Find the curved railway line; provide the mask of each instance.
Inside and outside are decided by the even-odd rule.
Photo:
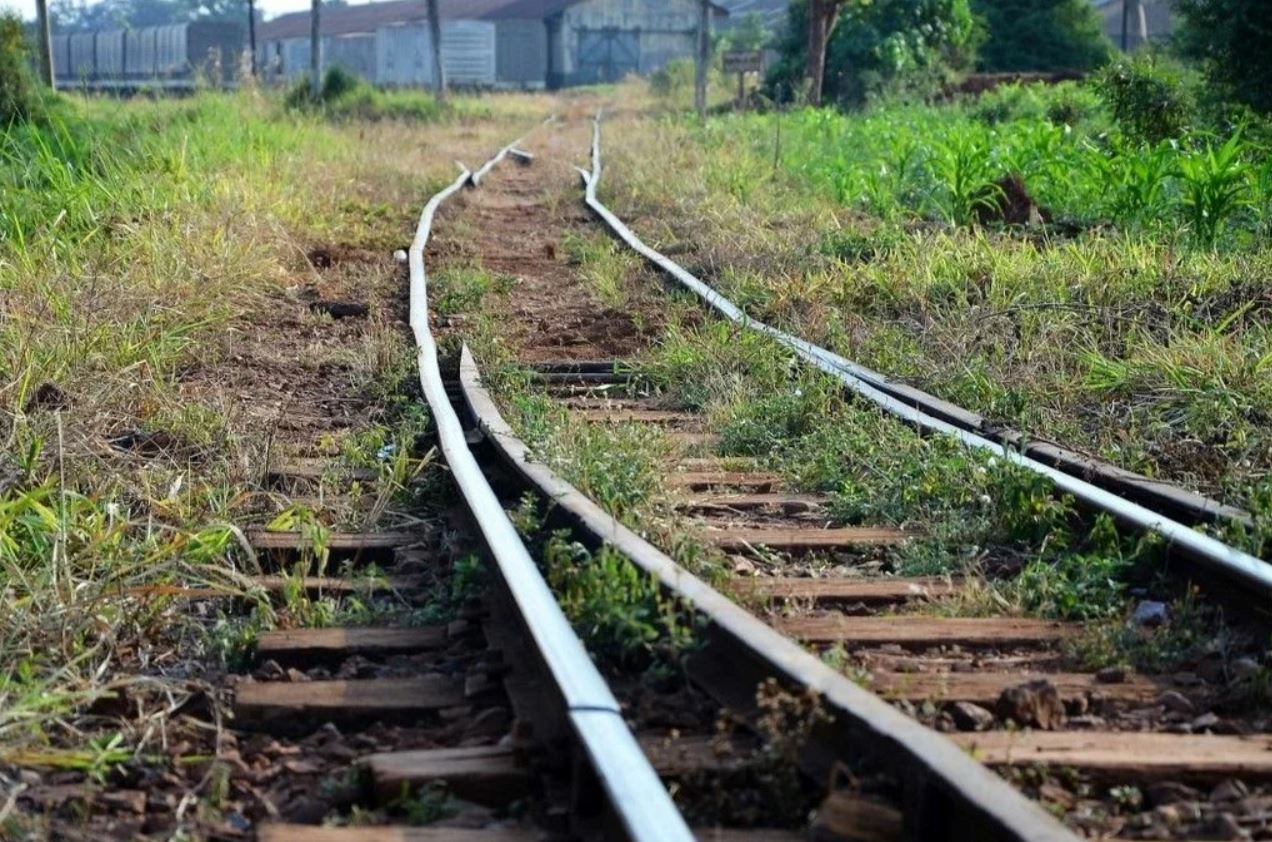
[[[757,461],[719,456],[707,417],[665,405],[633,374],[645,329],[599,318],[586,294],[562,279],[552,198],[575,160],[591,154],[581,199],[620,240],[741,328],[759,330],[854,393],[926,432],[950,435],[1045,475],[1060,489],[1138,529],[1159,532],[1196,570],[1237,581],[1252,608],[1272,583],[1269,565],[1171,518],[1200,523],[1244,516],[1186,492],[1090,463],[1051,445],[1029,443],[799,339],[752,320],[674,262],[644,245],[597,197],[602,171],[600,122],[552,120],[504,148],[473,173],[465,168],[424,207],[407,259],[410,329],[418,351],[419,382],[449,474],[451,535],[426,522],[377,533],[248,530],[244,536],[261,568],[252,589],[357,595],[371,604],[418,605],[429,591],[457,588],[457,560],[473,549],[487,561],[488,587],[467,594],[459,618],[443,624],[281,629],[260,635],[250,671],[231,679],[233,743],[256,746],[271,768],[251,771],[252,787],[292,780],[287,803],[249,828],[268,842],[406,842],[575,838],[755,842],[798,840],[1007,840],[1272,838],[1272,735],[1259,712],[1225,708],[1225,675],[1150,675],[1073,668],[1063,647],[1081,631],[1072,623],[1016,616],[953,616],[943,609],[967,584],[958,578],[885,576],[876,563],[853,575],[807,576],[809,557],[832,558],[837,570],[884,558],[913,533],[887,524],[834,525],[824,496],[788,490],[785,478]],[[625,526],[534,455],[540,442],[519,439],[462,336],[464,324],[429,316],[429,275],[437,264],[465,258],[453,242],[432,242],[438,219],[465,224],[484,263],[535,276],[522,325],[507,324],[525,380],[581,425],[626,425],[654,430],[672,443],[662,479],[696,540],[736,565],[710,583],[675,560],[675,549]],[[521,534],[510,512],[534,499],[547,524],[596,555],[606,546],[657,584],[662,606],[692,630],[691,654],[668,675],[592,660],[587,627],[573,627],[540,569],[539,545]],[[347,490],[360,476],[309,457],[273,462],[267,477],[284,509]],[[412,804],[420,820],[443,791],[468,806],[464,820],[415,825],[355,820],[374,805]],[[352,818],[344,827],[317,827],[326,812],[300,809],[316,779],[313,755],[324,770],[347,769],[347,790],[324,799]],[[1119,816],[1115,802],[1135,790],[1140,806]],[[600,229],[579,204],[572,224]],[[550,299],[557,313],[540,318],[533,304]]]

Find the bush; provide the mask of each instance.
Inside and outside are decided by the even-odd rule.
[[[1112,45],[1104,34],[1100,15],[1090,0],[973,0],[973,9],[985,25],[988,37],[981,49],[978,66],[987,72],[1057,71],[1086,71],[1102,65],[1111,57]]]
[[[1098,75],[1095,82],[1098,91],[1125,135],[1135,141],[1154,144],[1163,140],[1182,137],[1196,121],[1197,106],[1195,96],[1181,70],[1169,65],[1151,54],[1115,61]]]
[[[824,101],[855,105],[877,95],[926,96],[935,94],[956,72],[970,68],[980,36],[967,0],[876,0],[868,4],[847,4],[827,46]],[[766,83],[777,99],[790,99],[805,87],[808,10],[807,0],[795,0],[790,4],[786,29],[779,42],[779,60],[770,72]]]
[[[1204,62],[1208,77],[1227,95],[1264,113],[1272,113],[1272,35],[1267,0],[1175,0],[1175,7],[1180,19],[1178,38],[1183,52]]]
[[[1087,88],[1073,82],[1065,82],[1055,85],[1039,83],[1001,85],[980,95],[968,108],[969,114],[980,121],[991,125],[1016,120],[1047,120],[1053,124],[1075,126],[1092,118],[1100,109],[1100,100]]]
[[[317,105],[327,116],[338,119],[351,119],[368,120],[394,119],[422,121],[436,119],[443,109],[432,95],[419,91],[400,91],[389,93],[379,90],[342,67],[334,65],[325,72]],[[284,97],[285,107],[301,110],[314,109],[308,76],[302,76],[293,84]]]
[[[22,122],[34,116],[40,108],[40,95],[31,71],[28,47],[22,22],[15,13],[0,13],[0,130],[15,122]]]

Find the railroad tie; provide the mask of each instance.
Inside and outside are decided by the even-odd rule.
[[[834,613],[822,615],[773,618],[772,625],[784,634],[811,643],[843,643],[856,646],[893,644],[914,648],[953,645],[972,647],[1013,647],[1045,646],[1073,637],[1081,631],[1082,624],[1019,618],[985,618],[933,617],[917,615],[871,616],[851,616]]]
[[[869,546],[888,546],[906,542],[912,535],[892,527],[856,527],[834,528],[802,527],[731,527],[709,529],[701,534],[709,543],[726,552],[739,552],[761,546],[777,551],[789,552]]]
[[[259,662],[272,660],[284,667],[336,663],[355,655],[370,658],[381,658],[442,648],[450,640],[445,626],[430,627],[310,628],[269,631],[261,635],[256,644],[256,657]]]
[[[299,730],[329,721],[339,725],[358,725],[378,720],[395,721],[410,720],[426,713],[460,705],[466,701],[464,678],[427,674],[418,678],[349,680],[244,682],[236,686],[234,705],[235,718],[239,726],[248,729],[289,731]]]
[[[496,746],[435,749],[380,753],[365,757],[360,763],[370,772],[374,794],[379,802],[386,803],[400,799],[404,792],[415,792],[435,782],[445,781],[448,791],[463,799],[488,806],[503,806],[531,794],[535,786],[536,776],[518,760],[511,748]]]
[[[939,598],[955,593],[960,585],[957,581],[938,577],[828,577],[824,578],[802,577],[739,577],[730,581],[730,589],[739,596],[773,600],[786,599],[809,601],[815,604],[836,603],[892,604]]]
[[[1098,777],[1208,782],[1237,777],[1249,783],[1272,780],[1272,736],[1264,734],[1246,736],[1112,731],[993,731],[981,733],[952,734],[951,738],[982,762],[995,767],[1049,765],[1082,770]]]

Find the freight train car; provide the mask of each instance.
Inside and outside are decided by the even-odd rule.
[[[179,90],[192,88],[204,82],[226,87],[233,84],[241,54],[245,47],[243,28],[234,23],[195,22],[162,26],[59,35],[53,39],[54,69],[60,87],[96,90],[134,90],[150,87]]]

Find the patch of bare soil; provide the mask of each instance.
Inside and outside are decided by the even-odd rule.
[[[502,338],[516,349],[523,361],[611,359],[632,356],[660,332],[663,322],[655,284],[646,293],[632,295],[623,309],[606,305],[567,260],[562,241],[568,231],[592,234],[602,229],[585,208],[573,165],[587,162],[590,138],[587,121],[576,119],[566,124],[555,123],[537,130],[523,143],[538,155],[532,165],[498,167],[482,185],[440,218],[435,248],[430,251],[437,264],[469,262],[515,278]]]

